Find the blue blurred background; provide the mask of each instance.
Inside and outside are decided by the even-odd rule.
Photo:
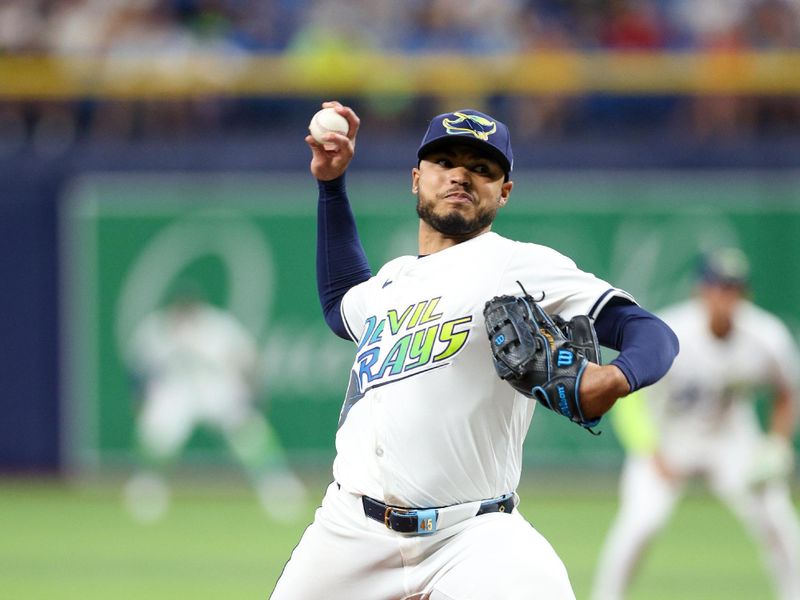
[[[363,121],[351,180],[373,268],[394,252],[412,248],[414,215],[405,188],[426,119],[439,112],[468,106],[485,110],[510,124],[515,148],[518,207],[498,221],[497,229],[522,238],[557,244],[586,267],[627,287],[654,309],[688,291],[691,257],[705,245],[719,241],[740,243],[753,258],[755,300],[784,317],[797,331],[800,182],[800,4],[794,0],[445,0],[394,2],[387,0],[0,0],[0,471],[61,474],[71,468],[120,463],[130,449],[132,408],[118,340],[125,287],[149,243],[188,218],[211,238],[226,224],[254,237],[270,292],[249,316],[265,352],[270,412],[277,431],[297,462],[328,464],[350,347],[329,340],[316,305],[313,276],[315,189],[307,170],[309,152],[303,141],[309,119],[323,100],[335,98],[355,108]],[[201,248],[198,261],[181,264],[207,284],[220,305],[249,292]],[[556,429],[537,444],[574,444],[576,462],[593,460],[571,431]],[[326,358],[311,379],[289,368],[292,364],[317,364],[320,340]],[[215,460],[214,441],[200,438],[192,442],[199,460]],[[609,463],[619,456],[611,435],[602,442]]]

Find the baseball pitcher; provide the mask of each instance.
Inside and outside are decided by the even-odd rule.
[[[326,322],[337,335],[355,342],[355,355],[338,425],[333,480],[312,523],[293,552],[275,588],[272,600],[399,600],[574,599],[566,569],[552,547],[517,510],[523,442],[537,404],[591,430],[617,399],[662,377],[677,353],[677,338],[663,322],[638,306],[629,294],[580,269],[570,259],[547,247],[510,240],[490,231],[494,217],[511,200],[513,158],[508,127],[491,116],[469,108],[433,117],[425,132],[409,182],[419,218],[419,253],[390,260],[373,275],[360,243],[346,193],[345,172],[353,156],[360,121],[354,111],[336,102],[325,102],[349,121],[348,134],[327,133],[324,146],[309,136],[312,175],[319,181],[317,283]],[[599,365],[598,342],[620,350],[619,357],[607,365]]]

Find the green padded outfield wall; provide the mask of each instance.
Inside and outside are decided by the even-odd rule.
[[[131,458],[135,399],[123,359],[125,344],[138,318],[162,303],[178,279],[189,276],[200,282],[213,302],[230,310],[256,335],[263,352],[261,406],[295,462],[323,465],[332,458],[335,429],[354,348],[325,327],[317,300],[315,276],[316,187],[307,172],[277,175],[97,175],[77,180],[62,203],[63,381],[65,439],[69,458],[77,467],[124,464]],[[800,176],[730,173],[550,173],[517,173],[511,201],[496,220],[495,231],[510,237],[550,245],[572,257],[584,268],[632,292],[646,308],[657,309],[691,292],[693,267],[699,250],[724,244],[738,244],[752,257],[754,299],[786,320],[797,334],[800,330]],[[416,216],[407,173],[352,172],[348,184],[361,236],[374,271],[391,256],[416,252]],[[530,464],[609,463],[621,458],[619,446],[608,423],[599,427],[606,432],[597,438],[539,409],[526,443],[526,459]],[[185,455],[188,461],[227,461],[217,438],[202,430],[193,436]]]

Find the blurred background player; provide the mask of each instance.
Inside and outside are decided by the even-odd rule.
[[[283,450],[269,424],[255,406],[259,383],[257,346],[254,339],[233,315],[206,302],[197,286],[191,283],[181,285],[166,307],[145,317],[135,331],[130,344],[129,363],[141,397],[137,414],[136,429],[141,467],[126,484],[124,492],[126,504],[133,516],[142,521],[153,521],[162,516],[168,507],[169,491],[165,478],[166,470],[175,460],[197,426],[206,426],[219,432],[257,491],[262,508],[275,519],[293,519],[301,510],[305,497],[304,486],[287,466]]]
[[[689,478],[701,477],[713,493],[738,517],[761,548],[780,600],[800,600],[800,524],[791,504],[789,478],[793,470],[792,437],[795,429],[798,357],[796,345],[784,323],[746,299],[749,266],[746,258],[738,249],[724,248],[708,254],[702,262],[696,297],[666,309],[661,316],[678,335],[682,350],[668,374],[656,385],[616,409],[615,424],[628,454],[622,474],[620,507],[599,559],[593,593],[593,600],[618,600],[623,598],[646,547],[667,522]],[[765,432],[761,429],[755,407],[756,391],[768,387],[772,407]]]

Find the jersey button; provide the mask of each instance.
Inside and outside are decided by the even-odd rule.
[[[381,446],[377,446],[375,450],[375,454],[379,457],[382,457],[384,454],[384,450]]]

